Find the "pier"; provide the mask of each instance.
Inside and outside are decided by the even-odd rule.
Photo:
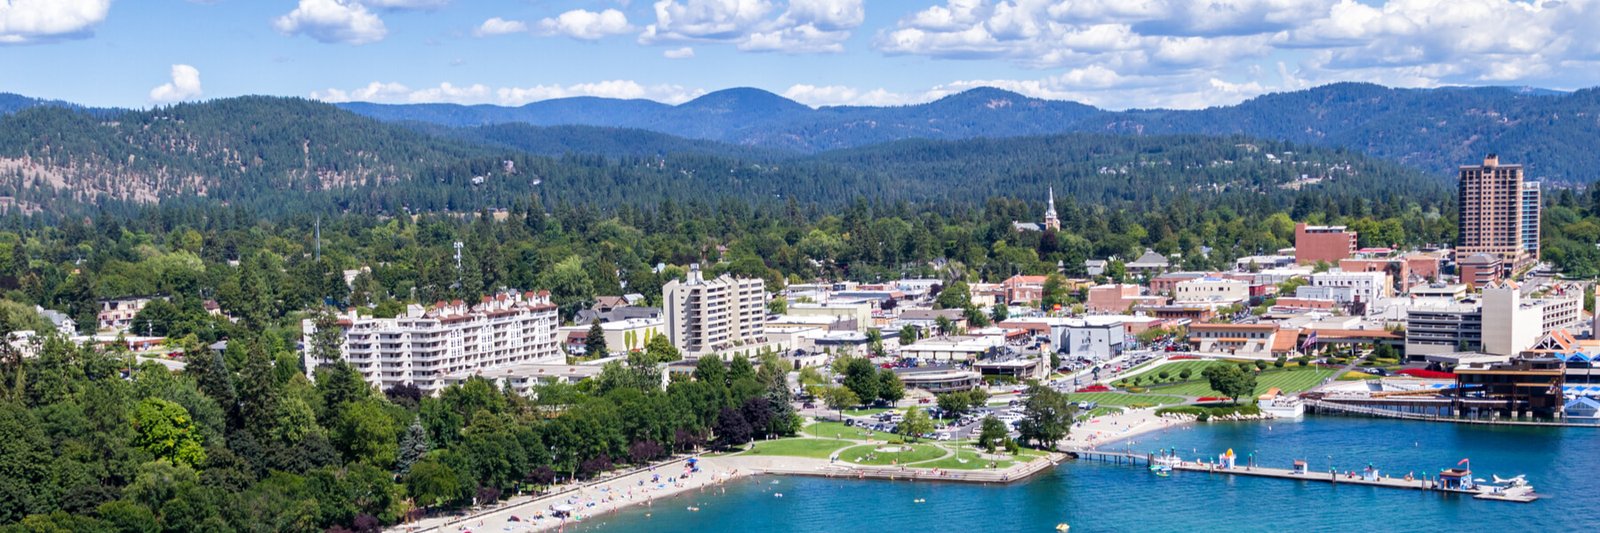
[[[1367,486],[1469,495],[1477,499],[1529,503],[1538,499],[1540,495],[1530,492],[1521,494],[1487,493],[1474,490],[1461,490],[1442,487],[1433,479],[1416,479],[1410,480],[1380,477],[1371,479],[1328,472],[1305,471],[1299,472],[1283,469],[1254,466],[1236,466],[1232,468],[1219,468],[1217,464],[1186,461],[1163,461],[1155,454],[1120,451],[1107,451],[1088,449],[1068,450],[1068,455],[1078,460],[1087,460],[1135,466],[1159,464],[1169,465],[1174,471],[1180,471],[1237,476],[1257,477]]]
[[[1422,421],[1497,426],[1569,427],[1600,428],[1598,424],[1570,422],[1511,419],[1486,419],[1400,411],[1360,405],[1356,405],[1323,399],[1305,399],[1305,403],[1310,413],[1323,414],[1364,416]]]

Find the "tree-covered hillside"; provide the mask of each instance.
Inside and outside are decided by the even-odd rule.
[[[545,204],[652,205],[663,200],[795,201],[835,207],[863,197],[884,201],[930,202],[950,199],[971,204],[999,195],[1038,201],[1049,187],[1079,202],[1117,208],[1157,205],[1192,196],[1243,207],[1259,202],[1324,204],[1381,199],[1393,194],[1422,205],[1436,205],[1450,197],[1445,180],[1350,152],[1237,137],[1073,135],[944,141],[913,140],[809,155],[683,139],[639,130],[501,125],[441,132],[435,127],[387,124],[306,100],[250,97],[99,116],[68,109],[40,106],[0,118],[0,197],[11,197],[12,212],[39,211],[52,216],[95,209],[129,213],[139,204],[227,202],[270,216],[316,211],[351,211],[379,214],[500,209],[537,194]]]

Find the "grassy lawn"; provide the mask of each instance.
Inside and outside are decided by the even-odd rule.
[[[1125,406],[1136,404],[1143,404],[1160,405],[1181,403],[1183,398],[1157,394],[1133,394],[1113,392],[1088,392],[1084,393],[1067,393],[1068,399],[1075,402],[1082,401],[1096,402],[1102,405]]]
[[[1084,420],[1097,417],[1120,413],[1123,409],[1116,407],[1099,406],[1085,413],[1081,413],[1077,416],[1077,420]]]
[[[988,467],[989,461],[980,458],[972,447],[954,449],[955,453],[948,457],[934,461],[926,462],[914,465],[917,468],[956,470],[982,470]],[[1002,469],[1013,465],[1016,461],[1008,460],[999,460],[996,467]],[[965,463],[960,462],[965,459]]]
[[[839,453],[840,460],[865,465],[881,465],[902,464],[933,460],[945,454],[944,449],[928,444],[912,444],[909,451],[896,453],[875,452],[881,446],[868,444],[851,447]],[[869,458],[869,454],[877,455]]]
[[[894,435],[880,432],[869,432],[858,427],[850,427],[838,422],[818,422],[803,428],[803,433],[813,436],[831,439],[838,438],[864,440],[870,438],[885,440],[895,437]]]
[[[1260,394],[1272,387],[1277,387],[1286,393],[1298,393],[1309,389],[1335,374],[1336,370],[1318,367],[1289,367],[1283,370],[1271,369],[1257,376],[1257,386],[1253,394]],[[1155,393],[1191,396],[1215,396],[1219,394],[1211,389],[1209,383],[1203,380],[1193,380],[1178,384],[1152,387],[1151,392]]]
[[[755,443],[752,449],[742,455],[800,457],[826,459],[831,456],[833,452],[854,444],[853,442],[840,440],[807,438],[789,438],[767,441],[759,441]]]

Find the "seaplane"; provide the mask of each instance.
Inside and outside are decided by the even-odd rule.
[[[1520,475],[1509,478],[1502,478],[1496,475],[1491,475],[1492,478],[1495,484],[1502,485],[1507,488],[1524,486],[1528,485],[1525,475]]]

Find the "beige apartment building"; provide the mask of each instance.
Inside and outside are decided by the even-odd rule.
[[[726,274],[710,280],[705,279],[698,264],[693,264],[685,280],[675,280],[662,287],[667,334],[672,343],[688,355],[693,356],[722,351],[744,345],[765,342],[766,305],[768,296],[762,279],[735,278]]]
[[[1539,253],[1540,183],[1525,181],[1523,167],[1519,164],[1501,164],[1495,154],[1489,154],[1481,166],[1461,166],[1458,198],[1460,211],[1458,258],[1480,253],[1499,255],[1508,269],[1516,269],[1537,260]]]

